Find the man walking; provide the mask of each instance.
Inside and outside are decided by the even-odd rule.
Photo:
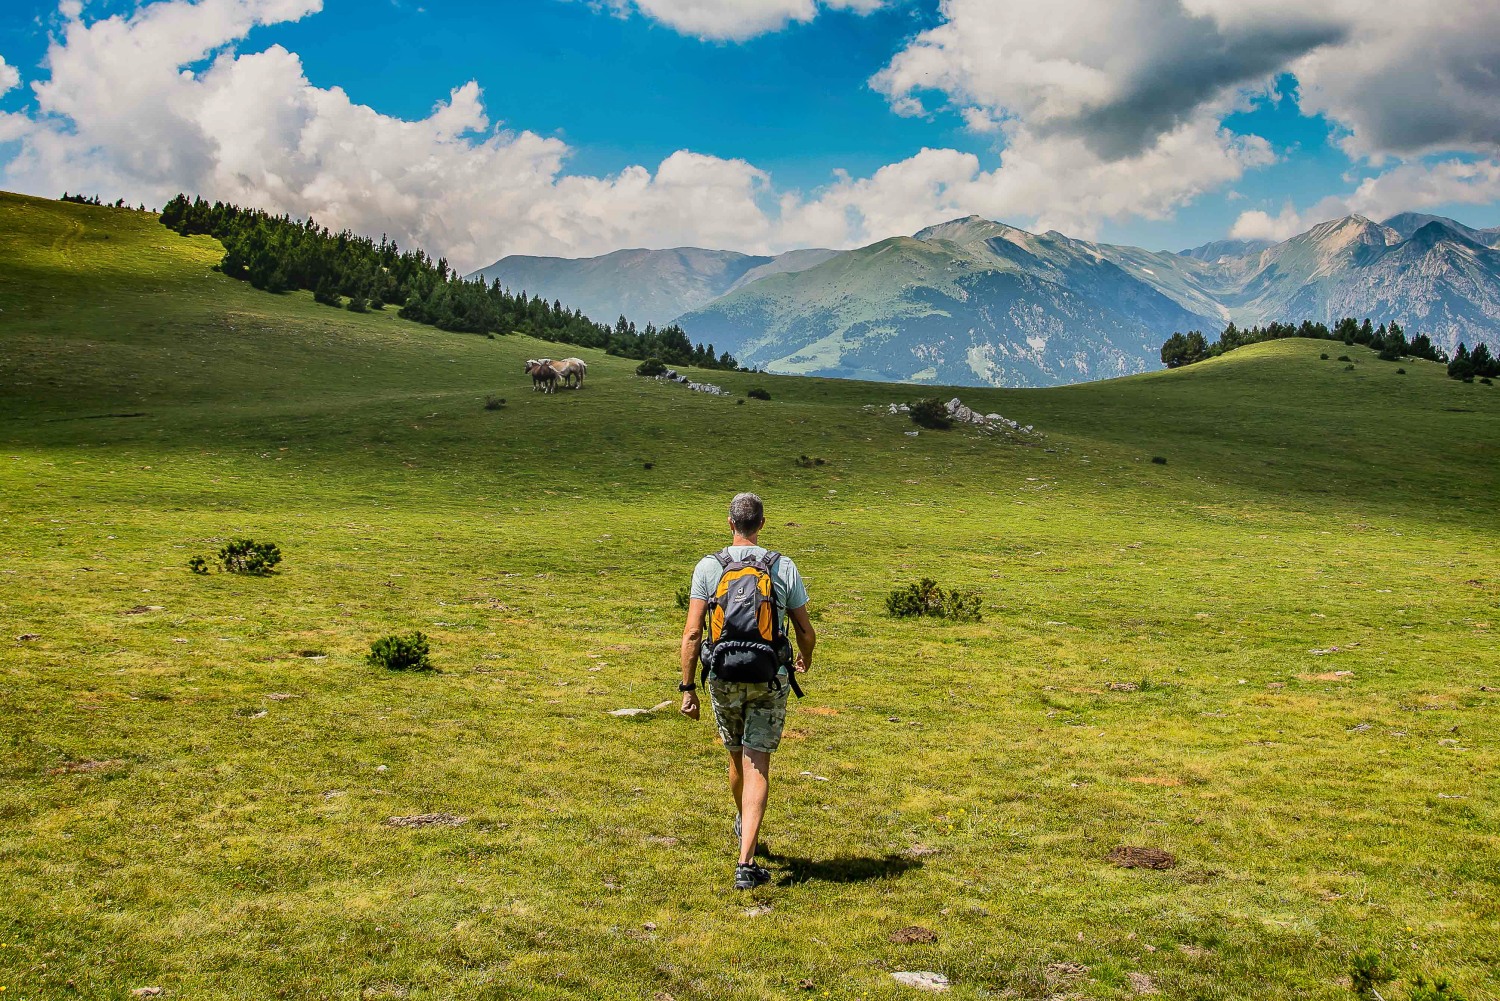
[[[708,670],[707,685],[719,734],[729,756],[729,781],[737,809],[735,833],[740,841],[734,888],[750,890],[771,880],[770,872],[755,862],[756,847],[768,796],[771,755],[778,749],[783,729],[788,689],[794,680],[787,667],[800,674],[810,670],[816,638],[807,609],[808,594],[793,560],[767,550],[758,543],[765,519],[762,500],[753,493],[740,493],[730,503],[728,523],[733,537],[729,547],[700,561],[694,571],[681,649],[682,713],[696,721],[700,712],[695,680],[701,655]],[[785,627],[788,616],[794,629],[797,653],[793,664]]]

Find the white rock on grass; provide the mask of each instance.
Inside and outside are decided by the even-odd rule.
[[[948,990],[950,986],[948,978],[941,974],[928,971],[898,971],[891,974],[892,978],[902,985],[926,992],[943,992]]]

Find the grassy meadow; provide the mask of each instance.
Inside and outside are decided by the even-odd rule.
[[[1259,345],[1177,372],[1048,391],[942,391],[1036,427],[1038,435],[921,431],[883,407],[917,395],[912,387],[724,373],[700,375],[737,393],[720,399],[633,376],[636,363],[592,353],[584,390],[533,395],[521,360],[575,351],[517,336],[484,339],[262,293],[218,275],[213,240],[177,238],[148,215],[0,195],[0,999],[125,998],[145,986],[179,999],[913,998],[892,971],[937,971],[959,999],[1344,999],[1354,953],[1377,950],[1399,975],[1382,995],[1406,999],[1417,974],[1446,976],[1469,1000],[1500,997],[1500,654],[1500,388],[1453,382],[1433,363],[1384,364],[1366,349],[1299,340]],[[675,701],[680,589],[698,558],[723,544],[726,500],[742,488],[767,499],[766,543],[795,557],[808,581],[821,645],[776,761],[765,843],[775,882],[750,894],[732,891],[731,807],[712,726],[668,711],[622,719],[609,711]],[[924,576],[983,594],[982,623],[890,620],[884,595]],[[274,577],[193,576],[185,563],[236,535],[278,542],[286,558]],[[430,635],[437,674],[388,674],[363,662],[372,639],[416,628]],[[1115,868],[1105,856],[1119,844],[1162,848],[1180,861],[1168,871]],[[388,818],[434,813],[466,818],[462,826],[390,827]],[[910,925],[932,929],[936,943],[893,942]]]

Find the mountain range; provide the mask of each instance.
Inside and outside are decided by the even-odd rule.
[[[1326,222],[1283,242],[1223,240],[1176,253],[1076,240],[1055,231],[1037,234],[974,216],[849,251],[801,250],[771,258],[696,249],[622,251],[589,260],[508,256],[476,274],[512,288],[562,300],[601,320],[623,314],[641,323],[679,323],[693,339],[733,353],[742,363],[778,372],[955,385],[1044,386],[1105,378],[1158,368],[1161,341],[1174,331],[1201,330],[1212,340],[1224,325],[1313,320],[1331,324],[1343,315],[1397,323],[1451,352],[1462,342],[1500,347],[1500,229],[1475,229],[1442,217],[1405,212],[1380,224],[1357,215]]]

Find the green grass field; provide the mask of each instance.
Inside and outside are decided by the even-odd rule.
[[[172,998],[908,998],[891,971],[942,972],[954,998],[1348,999],[1351,956],[1373,948],[1400,974],[1382,995],[1405,999],[1417,974],[1447,976],[1469,999],[1500,997],[1500,655],[1500,388],[1451,382],[1434,363],[1380,363],[1372,353],[1298,340],[1257,346],[1184,370],[1054,391],[957,391],[967,403],[1036,425],[1042,438],[930,431],[865,407],[910,399],[910,387],[715,373],[702,376],[738,392],[764,385],[771,402],[710,397],[633,376],[634,363],[593,354],[583,392],[533,395],[520,361],[574,351],[516,336],[487,340],[261,293],[216,274],[213,241],[177,238],[146,215],[0,195],[0,999],[121,998],[150,985]],[[820,652],[777,758],[765,842],[776,882],[749,895],[732,891],[731,806],[712,729],[668,711],[626,720],[607,712],[674,700],[681,615],[673,597],[700,556],[720,546],[726,500],[742,488],[767,498],[767,544],[795,556],[811,589]],[[884,595],[923,576],[983,593],[981,624],[889,620]],[[268,579],[191,575],[185,561],[241,534],[280,543],[286,562]],[[363,663],[373,638],[415,628],[431,636],[439,674],[391,676]],[[1104,857],[1120,844],[1162,848],[1180,859],[1171,871],[1116,869]],[[463,826],[398,829],[387,818],[437,812],[468,818]],[[934,930],[936,944],[891,942],[909,924]]]

